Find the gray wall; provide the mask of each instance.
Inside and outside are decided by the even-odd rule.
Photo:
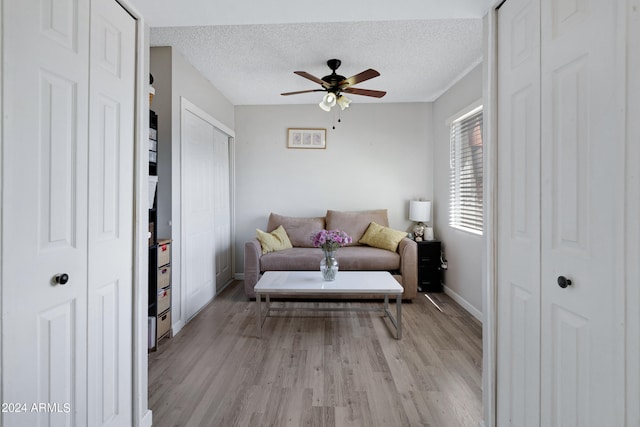
[[[327,209],[344,210],[388,209],[390,225],[395,228],[405,230],[411,226],[408,216],[408,201],[413,198],[431,198],[433,189],[433,172],[432,112],[430,103],[382,104],[359,104],[355,98],[350,108],[342,113],[342,121],[332,130],[334,114],[322,111],[317,105],[259,106],[236,106],[236,258],[238,271],[243,271],[244,243],[255,235],[255,228],[265,229],[270,212],[293,216],[323,216]],[[327,128],[326,150],[304,149],[287,149],[287,131],[290,127]]]
[[[483,236],[470,233],[449,227],[448,222],[449,196],[449,127],[447,120],[474,102],[482,99],[482,65],[480,64],[433,103],[434,142],[435,146],[434,182],[435,196],[433,212],[436,238],[442,241],[446,257],[449,262],[449,269],[445,273],[445,279],[446,291],[474,315],[479,318],[482,311],[482,262]]]
[[[151,47],[150,52],[150,70],[154,77],[154,86],[156,93],[151,107],[158,115],[158,237],[172,238],[172,320],[173,332],[177,333],[184,324],[181,309],[181,267],[179,262],[181,255],[180,226],[180,149],[181,97],[186,99],[229,128],[233,130],[235,126],[235,111],[234,106],[177,51],[171,47]]]

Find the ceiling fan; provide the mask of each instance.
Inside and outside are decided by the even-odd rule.
[[[294,71],[294,73],[321,85],[323,89],[314,89],[282,93],[283,96],[314,92],[327,92],[322,101],[319,105],[323,110],[328,111],[337,103],[343,110],[348,107],[351,101],[343,95],[343,93],[380,98],[384,96],[386,92],[382,91],[356,88],[352,86],[381,75],[375,70],[369,69],[348,78],[336,73],[341,64],[340,59],[330,59],[326,63],[332,71],[332,73],[320,79],[304,71]]]

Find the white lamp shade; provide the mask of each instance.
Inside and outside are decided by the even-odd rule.
[[[328,92],[323,98],[322,102],[320,102],[319,107],[326,111],[330,111],[331,108],[336,105],[336,96],[333,92]]]
[[[351,100],[346,97],[347,96],[341,95],[337,100],[337,102],[341,109],[343,110],[349,107],[349,105],[351,102]]]
[[[430,221],[431,215],[431,201],[413,200],[410,203],[410,214],[409,219],[412,221],[422,222],[426,222]]]

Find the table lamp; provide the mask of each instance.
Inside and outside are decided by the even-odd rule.
[[[431,213],[431,201],[419,200],[410,200],[410,211],[409,220],[417,222],[413,229],[414,237],[416,241],[422,241],[426,231],[427,235],[426,238],[429,240],[433,240],[433,230],[425,225],[424,223],[430,221]]]

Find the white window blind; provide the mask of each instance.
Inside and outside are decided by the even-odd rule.
[[[450,226],[477,233],[482,234],[483,230],[483,147],[482,134],[483,120],[482,105],[452,122],[450,132]]]

